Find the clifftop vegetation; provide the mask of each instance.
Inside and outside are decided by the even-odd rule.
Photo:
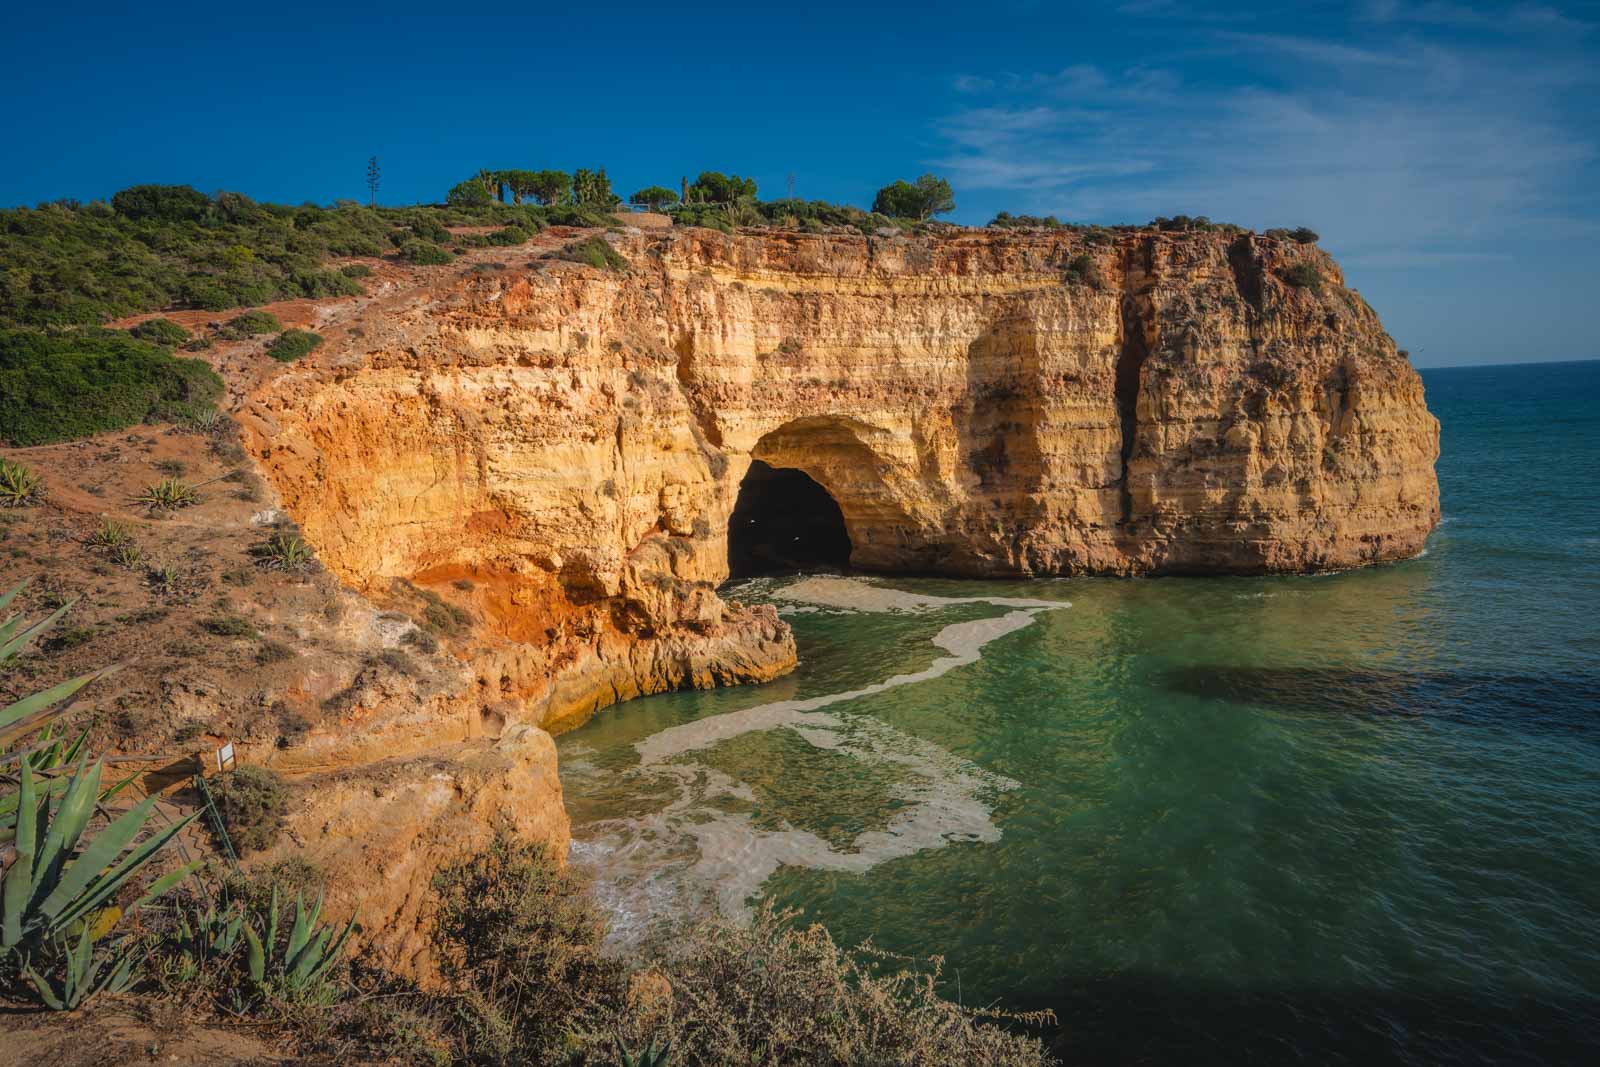
[[[615,227],[621,202],[604,167],[567,172],[551,169],[481,170],[449,189],[443,204],[389,209],[343,200],[330,207],[259,203],[237,192],[203,193],[187,185],[141,185],[122,190],[105,202],[61,201],[0,211],[0,330],[7,330],[0,347],[0,443],[33,444],[124,426],[148,418],[198,415],[220,395],[220,383],[202,362],[177,356],[175,349],[202,350],[229,330],[193,337],[179,324],[156,319],[115,337],[98,328],[115,319],[158,310],[225,311],[293,299],[358,295],[371,268],[359,263],[336,266],[339,257],[385,257],[419,266],[447,265],[467,247],[520,245],[546,226]],[[731,234],[737,226],[882,235],[925,231],[956,204],[949,182],[931,174],[879,188],[871,209],[792,197],[761,201],[754,178],[709,170],[672,188],[651,184],[630,194],[629,204],[668,214],[675,225],[709,227]],[[1088,226],[1001,211],[989,225],[1015,229],[1073,229],[1092,247],[1134,227]],[[1161,231],[1245,233],[1238,227],[1182,215],[1149,223]],[[271,354],[285,362],[314,348],[315,335],[301,332],[272,343]],[[592,242],[562,255],[617,270],[621,261]],[[1319,239],[1305,228],[1267,230],[1267,237],[1304,244]],[[1301,271],[1285,281],[1314,290],[1317,281]],[[375,195],[379,171],[370,161],[368,186]]]

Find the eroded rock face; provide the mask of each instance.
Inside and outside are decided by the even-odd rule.
[[[435,872],[474,850],[488,846],[498,825],[529,840],[547,843],[555,855],[565,858],[571,832],[562,801],[554,741],[547,732],[532,726],[516,724],[495,739],[440,746],[426,754],[359,765],[317,781],[300,793],[288,826],[291,843],[326,876],[330,915],[358,915],[363,927],[358,941],[402,973],[428,978],[436,971],[430,934],[437,902],[432,883]]]
[[[355,585],[488,568],[504,575],[513,600],[497,618],[506,635],[539,643],[600,605],[618,632],[651,639],[679,630],[706,635],[738,623],[711,588],[725,575],[727,521],[751,458],[807,471],[840,502],[859,568],[985,575],[1291,571],[1345,566],[1414,555],[1437,518],[1437,424],[1424,406],[1421,381],[1329,257],[1316,248],[1257,237],[1141,232],[1088,248],[1079,235],[965,231],[938,238],[877,239],[784,233],[730,237],[702,229],[618,238],[635,269],[618,275],[554,261],[470,277],[389,310],[331,362],[280,378],[256,401],[262,459],[325,560]],[[1320,292],[1282,280],[1297,263],[1321,273]],[[1084,253],[1093,267],[1068,269]]]
[[[1256,573],[1342,567],[1415,555],[1438,518],[1437,433],[1419,378],[1333,262],[1317,248],[1257,237],[1136,232],[1090,247],[1081,234],[968,231],[901,239],[677,229],[612,237],[633,267],[625,274],[540,258],[395,289],[310,359],[264,385],[239,412],[247,443],[325,565],[380,606],[470,623],[449,639],[462,676],[413,679],[373,665],[339,698],[340,715],[274,764],[314,779],[295,836],[328,866],[403,968],[427,974],[425,927],[430,872],[503,818],[563,849],[568,835],[549,738],[612,702],[662,690],[768,680],[794,666],[794,639],[772,610],[725,603],[715,589],[728,572],[728,523],[751,462],[806,471],[838,501],[856,568],[972,575]]]

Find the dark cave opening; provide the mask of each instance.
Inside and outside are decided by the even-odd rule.
[[[730,522],[728,548],[730,578],[743,578],[820,570],[847,570],[852,547],[839,505],[825,488],[799,469],[774,468],[757,459],[744,478]]]

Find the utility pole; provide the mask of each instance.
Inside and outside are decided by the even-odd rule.
[[[369,207],[375,206],[376,195],[380,182],[380,169],[378,157],[374,155],[370,157],[367,166],[367,175],[366,180],[369,191]]]

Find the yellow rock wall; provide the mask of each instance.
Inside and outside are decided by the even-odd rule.
[[[1080,233],[965,231],[906,238],[671,230],[611,235],[633,267],[619,274],[506,249],[507,269],[434,271],[374,302],[309,359],[266,383],[239,411],[247,443],[324,564],[379,604],[423,592],[477,620],[453,642],[463,677],[433,680],[434,696],[405,695],[378,669],[345,711],[304,746],[302,773],[320,776],[292,825],[403,966],[425,974],[429,872],[500,817],[562,848],[568,832],[549,738],[615,701],[661,690],[767,680],[794,666],[794,639],[773,611],[723,602],[715,588],[727,574],[727,523],[751,460],[807,471],[839,501],[859,568],[975,575],[1260,573],[1344,567],[1415,555],[1438,518],[1438,425],[1426,408],[1420,379],[1331,260],[1317,248],[1253,236],[1128,232],[1091,246]],[[1299,262],[1321,272],[1320,292],[1283,281]]]

